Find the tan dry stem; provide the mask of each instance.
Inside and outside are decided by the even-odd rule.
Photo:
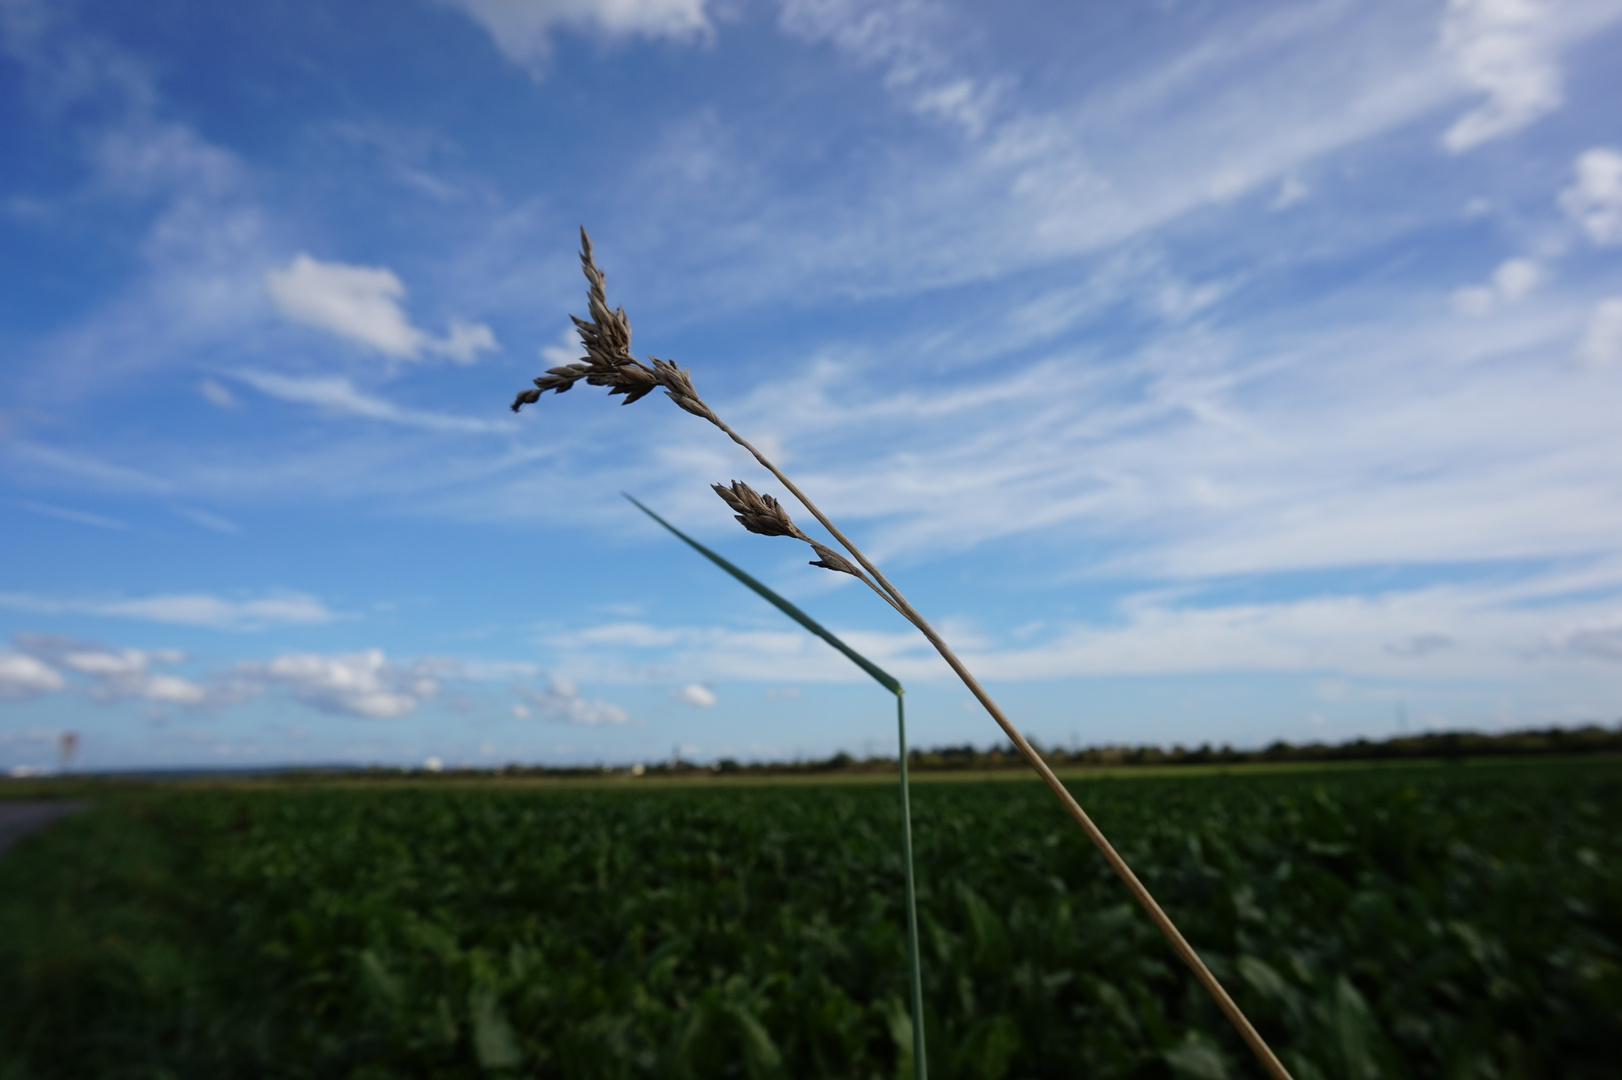
[[[512,408],[536,402],[543,391],[565,392],[582,377],[591,385],[609,385],[611,394],[625,394],[627,405],[661,386],[678,406],[713,423],[773,474],[858,562],[866,574],[798,529],[773,497],[760,495],[735,480],[731,489],[713,485],[748,530],[769,535],[789,535],[811,544],[821,558],[815,565],[856,575],[920,631],[976,697],[1088,837],[1275,1080],[1291,1080],[1290,1074],[1121,856],[1044,761],[933,628],[865,556],[792,481],[750,443],[728,426],[700,399],[686,370],[653,357],[651,371],[629,355],[630,324],[622,309],[608,309],[604,276],[594,263],[589,238],[582,227],[582,268],[590,284],[589,299],[593,323],[573,319],[588,353],[581,363],[554,368],[535,381],[535,388],[520,392]]]
[[[776,466],[726,424],[716,418],[715,424],[771,472],[856,559],[881,586],[893,606],[920,630],[979,701],[1070,814],[1226,1016],[1274,1080],[1292,1080],[1291,1075],[1137,876],[1045,762],[927,621],[840,530]]]

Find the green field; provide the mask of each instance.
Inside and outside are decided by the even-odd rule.
[[[374,784],[99,790],[97,808],[17,845],[0,864],[0,1077],[736,1076],[897,1077],[906,1066],[905,955],[895,790],[877,784],[523,786]],[[1586,761],[1077,778],[1072,787],[1299,1078],[1615,1076],[1622,1035],[1622,762]],[[1241,1044],[1047,792],[1034,783],[920,783],[914,797],[930,1069],[934,1078],[1259,1076]]]

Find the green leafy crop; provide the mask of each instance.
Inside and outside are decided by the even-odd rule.
[[[389,788],[187,792],[113,802],[21,844],[0,865],[0,1077],[444,1076],[897,1077],[910,1067],[898,807],[888,784],[775,787],[721,786],[611,789]],[[1612,1075],[1622,1012],[1622,766],[1601,761],[1077,782],[1076,787],[1301,1080],[1403,1077],[1597,1077]],[[1257,1075],[1255,1062],[1089,846],[1036,783],[920,784],[913,793],[931,1066],[940,1077],[1235,1077]]]

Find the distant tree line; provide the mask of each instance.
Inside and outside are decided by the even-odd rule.
[[[1114,767],[1397,760],[1454,760],[1489,757],[1622,753],[1622,723],[1612,729],[1597,724],[1576,728],[1532,729],[1494,734],[1458,731],[1403,735],[1377,741],[1364,738],[1336,744],[1317,742],[1298,745],[1279,740],[1261,749],[1239,750],[1228,744],[1196,746],[1113,745],[1071,749],[1045,747],[1032,742],[1053,767]],[[895,771],[895,757],[856,757],[842,751],[826,759],[745,763],[728,757],[707,764],[675,758],[633,768],[636,776],[664,777],[710,775],[805,775]],[[1024,768],[1024,761],[1009,742],[982,748],[969,744],[912,750],[908,764],[916,771],[989,771]],[[554,767],[509,765],[503,772],[509,775],[579,777],[626,771],[624,767]]]
[[[1530,729],[1492,734],[1464,730],[1404,735],[1377,741],[1363,738],[1336,744],[1275,742],[1261,749],[1239,750],[1228,744],[1196,746],[1112,745],[1073,749],[1046,747],[1031,741],[1051,766],[1079,768],[1417,760],[1459,761],[1475,758],[1622,754],[1622,725],[1611,728],[1596,724],[1575,728]],[[504,767],[448,766],[435,771],[397,766],[358,767],[344,764],[282,768],[271,766],[229,770],[174,770],[76,775],[4,781],[9,784],[28,784],[34,788],[72,794],[104,782],[158,785],[178,780],[243,779],[325,783],[346,778],[386,781],[396,779],[463,781],[509,778],[583,779],[730,776],[806,776],[896,772],[896,758],[876,756],[860,758],[843,751],[824,759],[742,762],[730,757],[704,763],[674,757],[656,763],[575,765],[509,764]],[[969,744],[912,750],[908,764],[916,772],[1021,770],[1028,767],[1010,743],[979,748]]]
[[[1362,761],[1417,759],[1453,759],[1504,756],[1564,755],[1622,752],[1622,723],[1614,729],[1595,724],[1577,728],[1532,729],[1492,734],[1467,731],[1455,731],[1402,735],[1378,741],[1362,738],[1336,744],[1317,742],[1297,745],[1278,740],[1259,750],[1238,750],[1227,743],[1215,748],[1208,742],[1197,747],[1121,746],[1094,747],[1076,751],[1057,749],[1041,751],[1048,763],[1080,766],[1139,765],[1197,765],[1275,762]],[[952,767],[967,756],[972,760],[972,748],[956,748],[945,754],[930,751],[919,764],[932,765],[931,757],[940,756],[940,767]],[[1003,761],[1018,760],[1011,746],[1003,746],[992,752]]]
[[[1622,754],[1622,725],[1611,728],[1596,724],[1575,728],[1530,729],[1492,734],[1464,730],[1403,735],[1381,740],[1360,739],[1334,744],[1318,742],[1297,745],[1278,740],[1260,749],[1240,750],[1228,744],[1195,746],[1112,745],[1073,749],[1046,747],[1031,740],[1047,762],[1055,768],[1225,765],[1264,763],[1426,760],[1462,761],[1467,758],[1604,754]],[[583,779],[611,777],[804,776],[895,772],[896,758],[877,756],[860,758],[842,751],[824,759],[742,762],[730,757],[708,762],[689,761],[677,756],[656,763],[567,766],[512,764],[499,768],[460,766],[434,771],[382,766],[243,770],[240,775],[323,782],[344,776],[384,779],[406,775],[419,779],[530,778]],[[968,744],[911,750],[909,766],[916,772],[989,771],[1026,769],[1025,761],[1007,742],[983,748]]]

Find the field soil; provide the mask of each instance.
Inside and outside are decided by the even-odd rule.
[[[0,801],[0,854],[4,854],[14,843],[31,833],[38,831],[58,820],[86,808],[88,803],[73,801]]]

